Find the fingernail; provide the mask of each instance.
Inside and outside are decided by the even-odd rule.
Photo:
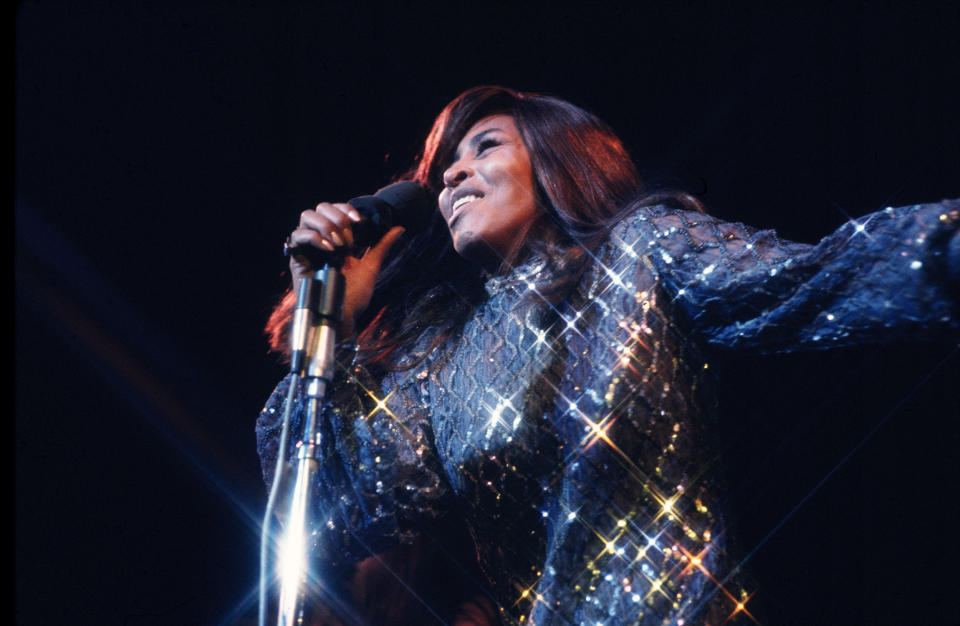
[[[321,246],[331,252],[335,252],[335,246],[325,239],[321,242]]]
[[[352,221],[356,222],[360,222],[362,218],[361,217],[359,213],[355,210],[351,209],[352,210],[348,211],[348,215]]]
[[[344,245],[344,241],[337,232],[331,232],[329,236],[332,241],[337,245],[342,246]]]

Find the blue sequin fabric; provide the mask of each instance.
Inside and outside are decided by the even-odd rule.
[[[718,624],[742,609],[752,590],[740,587],[726,552],[714,435],[710,356],[716,350],[788,351],[825,348],[907,337],[956,342],[958,327],[956,284],[958,201],[885,210],[851,221],[815,246],[782,241],[774,234],[697,213],[662,207],[641,209],[617,225],[599,248],[575,290],[558,306],[536,298],[535,280],[543,264],[535,259],[487,283],[487,296],[454,339],[427,354],[414,349],[404,357],[417,366],[375,379],[347,361],[324,420],[322,478],[316,486],[319,521],[316,550],[328,561],[351,563],[428,531],[440,517],[469,527],[504,624]],[[283,380],[256,422],[265,480],[272,481],[283,402],[291,380]]]

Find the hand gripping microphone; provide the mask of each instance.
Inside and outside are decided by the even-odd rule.
[[[366,248],[377,243],[392,227],[399,225],[411,230],[422,230],[428,222],[435,206],[434,198],[427,190],[414,181],[403,181],[385,187],[372,196],[362,196],[350,200],[349,204],[355,208],[363,219],[359,222],[351,225],[354,237],[353,248],[330,252],[310,246],[285,246],[285,255],[295,254],[307,257],[315,269],[341,267],[344,257],[350,254],[359,255]],[[314,329],[320,318],[327,318],[327,323],[336,326],[341,312],[337,294],[342,294],[342,278],[337,271],[319,270],[315,278],[323,273],[325,280],[301,279],[297,292],[298,298],[293,313],[291,332],[291,373],[305,375],[315,349]]]
[[[373,195],[362,196],[351,199],[347,202],[356,209],[363,219],[350,227],[354,236],[354,245],[352,249],[339,253],[332,253],[309,246],[293,246],[285,245],[284,252],[286,256],[299,255],[307,257],[314,266],[320,266],[346,254],[358,253],[370,246],[375,244],[394,226],[402,226],[409,230],[420,231],[426,226],[435,208],[435,199],[431,193],[414,181],[401,181],[382,188]]]

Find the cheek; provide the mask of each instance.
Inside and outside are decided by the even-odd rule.
[[[503,193],[502,200],[511,203],[518,210],[527,205],[535,204],[535,197],[532,173],[529,169],[521,166],[517,166],[510,168],[505,168],[499,173],[496,187]]]
[[[529,161],[526,161],[515,169],[515,179],[518,189],[518,194],[523,197],[524,201],[531,211],[536,204],[535,179]]]
[[[523,173],[519,173],[515,180],[515,184],[513,196],[513,208],[516,221],[520,223],[533,220],[537,213],[537,208],[536,195],[532,175],[528,172]]]

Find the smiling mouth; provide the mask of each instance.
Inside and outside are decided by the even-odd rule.
[[[448,226],[452,226],[460,217],[463,213],[463,207],[475,201],[483,198],[485,194],[475,191],[469,191],[463,190],[461,194],[454,197],[450,207],[449,217],[447,218]]]
[[[456,199],[453,203],[451,207],[451,214],[455,212],[458,208],[481,197],[480,195],[470,193],[462,196]]]

